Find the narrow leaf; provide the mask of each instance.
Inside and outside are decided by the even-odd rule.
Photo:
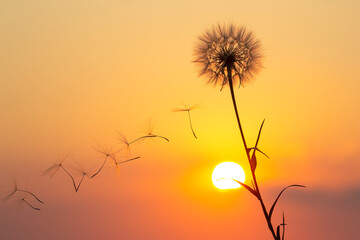
[[[257,160],[255,154],[256,153],[254,153],[251,158],[250,161],[251,171],[254,172],[255,172],[257,164]]]
[[[276,236],[276,240],[280,240],[280,226],[282,225],[278,225],[277,227]]]
[[[286,226],[285,222],[284,211],[283,213],[283,224],[282,222],[283,229],[282,236],[282,240],[284,240],[285,230],[285,224]]]
[[[273,204],[269,212],[269,220],[271,220],[271,218],[272,214],[277,202],[282,194],[287,188],[294,187],[304,187],[305,189],[305,186],[301,185],[290,185],[286,187],[281,191],[276,199]]]
[[[264,155],[268,158],[270,157],[259,149],[257,148],[255,149]]]
[[[251,147],[253,148],[248,148],[247,151],[249,154],[251,150],[254,150],[253,154],[255,154],[255,151],[258,151],[264,155],[268,158],[270,157],[258,148],[256,147]]]
[[[245,188],[256,197],[259,198],[258,193],[253,189],[249,186],[244,183],[241,182],[235,179],[231,179],[234,181],[235,181]]]
[[[265,119],[264,119],[261,125],[258,135],[257,140],[255,145],[255,149],[257,147],[261,133],[262,129]]]

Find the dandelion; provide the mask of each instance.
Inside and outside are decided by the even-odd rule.
[[[269,229],[272,235],[275,240],[280,240],[280,227],[283,227],[282,239],[284,239],[285,225],[284,215],[283,218],[283,223],[278,226],[275,232],[271,219],[273,211],[282,193],[289,187],[305,187],[301,185],[291,185],[283,189],[277,197],[269,211],[266,208],[257,181],[255,173],[257,162],[255,153],[258,151],[268,157],[265,153],[259,150],[258,145],[259,140],[264,121],[261,125],[255,147],[248,149],[238,112],[234,91],[234,85],[239,84],[239,88],[251,80],[254,76],[262,67],[262,60],[261,45],[252,32],[243,27],[239,27],[233,24],[225,25],[218,24],[207,30],[204,34],[200,36],[194,52],[195,57],[194,62],[200,69],[199,75],[205,75],[208,79],[208,83],[221,86],[221,90],[228,85],[229,87],[235,113],[243,144],[251,170],[252,176],[252,187],[233,179],[240,184],[258,199],[259,201]],[[250,157],[251,149],[253,151]]]
[[[261,45],[252,32],[248,30],[243,26],[239,27],[233,24],[225,25],[214,26],[199,37],[199,41],[195,51],[195,58],[194,62],[200,67],[200,75],[207,75],[209,83],[220,84],[222,89],[224,86],[229,85],[234,109],[236,116],[243,143],[250,164],[251,166],[251,161],[250,152],[247,145],[240,120],[233,87],[236,82],[239,82],[239,87],[252,78],[262,67],[262,60]],[[257,189],[257,185],[255,175],[253,173],[254,184]]]
[[[220,84],[222,89],[227,84],[231,87],[237,82],[239,82],[239,86],[250,80],[262,67],[262,58],[260,42],[256,39],[253,33],[244,27],[239,27],[233,24],[225,25],[214,26],[199,37],[199,41],[195,50],[195,58],[194,62],[200,67],[200,75],[207,75],[209,83]]]
[[[194,61],[200,68],[200,75],[207,75],[209,83],[220,84],[222,89],[224,86],[229,85],[233,104],[237,120],[243,143],[250,164],[250,156],[240,120],[233,87],[239,81],[239,87],[252,78],[262,67],[262,60],[261,45],[252,32],[248,30],[243,26],[239,27],[233,24],[225,25],[219,25],[214,26],[199,37],[199,41],[194,53],[195,57]]]
[[[193,135],[197,140],[197,137],[194,130],[193,129],[191,118],[190,111],[195,109],[199,106],[195,105],[190,107],[187,106],[183,103],[184,108],[176,109],[172,110],[175,112],[187,112],[188,114],[189,121],[191,130],[193,134]]]

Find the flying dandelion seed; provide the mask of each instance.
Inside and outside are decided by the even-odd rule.
[[[15,203],[17,208],[18,208],[23,205],[25,204],[27,206],[33,209],[33,210],[40,211],[41,209],[36,207],[29,201],[27,196],[25,195],[27,194],[22,194],[22,195],[15,197],[14,200]]]
[[[150,138],[161,138],[169,142],[169,139],[165,137],[160,135],[154,134],[154,130],[155,124],[150,120],[145,123],[146,127],[146,135],[141,136],[137,138],[136,139],[129,142],[128,143],[127,138],[120,134],[120,141],[127,145],[125,146],[128,147],[132,144],[136,142],[144,140]],[[118,150],[121,151],[122,149]]]
[[[17,192],[23,193],[24,196],[28,195],[32,196],[32,198],[36,199],[38,202],[43,204],[43,200],[42,202],[33,192],[27,190],[27,186],[25,189],[22,189],[18,188],[18,186],[17,181],[15,176],[11,176],[11,179],[12,189],[10,193],[3,197],[3,200],[6,201],[13,197]]]
[[[3,199],[5,201],[6,201],[12,197],[18,190],[18,187],[16,177],[12,175],[10,181],[11,179],[11,186],[12,184],[11,191],[11,192],[4,196]]]
[[[128,156],[131,151],[130,150],[130,144],[125,135],[118,131],[117,130],[118,136],[118,140],[119,140],[121,144],[125,145],[125,146],[121,148],[116,152],[120,152],[124,149],[126,149],[126,152]]]
[[[193,134],[193,135],[197,140],[197,137],[193,128],[192,123],[190,112],[191,111],[197,108],[198,106],[199,105],[195,105],[190,107],[187,106],[183,103],[184,108],[176,109],[172,110],[175,112],[187,112],[188,114],[189,121],[191,130]]]
[[[26,197],[23,197],[22,200],[24,202],[30,207],[35,210],[40,211],[40,208],[37,208],[35,207],[26,200]]]
[[[10,193],[6,195],[3,199],[5,201],[12,200],[16,203],[17,207],[24,204],[24,203],[28,206],[35,210],[39,211],[41,209],[36,207],[30,202],[32,200],[30,199],[35,200],[39,203],[43,204],[44,202],[39,199],[33,192],[29,191],[27,187],[24,189],[19,188],[15,176],[11,176],[12,189]]]
[[[43,171],[43,175],[50,175],[48,176],[53,177],[57,172],[61,167],[62,169],[62,163],[70,157],[71,153],[72,152],[69,152],[63,155],[62,156],[58,150],[58,158],[56,162],[55,162],[49,167]]]
[[[95,149],[95,150],[104,156],[105,156],[105,158],[101,166],[98,171],[94,173],[91,177],[92,178],[94,178],[97,174],[101,173],[100,172],[103,168],[105,164],[108,159],[112,159],[116,164],[116,158],[114,150],[113,152],[113,147],[107,148],[109,147],[105,146],[97,144],[98,146],[93,148]]]
[[[85,177],[85,176],[89,178],[91,178],[91,176],[89,172],[91,172],[87,169],[86,169],[76,161],[75,160],[76,165],[77,165],[74,170],[76,174],[81,176],[81,178],[76,188],[75,187],[75,191],[78,192],[79,189],[81,184],[82,184],[83,180]]]
[[[165,137],[160,135],[154,134],[155,123],[151,121],[151,119],[146,122],[145,121],[146,129],[146,133],[147,135],[142,136],[138,138],[131,142],[132,143],[141,140],[149,138],[161,138],[169,142],[169,139]]]
[[[50,177],[53,177],[58,170],[61,169],[69,176],[72,181],[74,189],[76,190],[77,188],[75,181],[72,175],[64,168],[63,163],[64,161],[70,157],[70,152],[62,156],[58,150],[58,158],[56,162],[54,163],[43,172],[43,175],[50,175]]]

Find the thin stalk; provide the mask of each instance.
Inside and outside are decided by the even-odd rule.
[[[27,201],[23,198],[22,201],[23,201],[29,206],[35,210],[40,211],[40,209],[33,206]]]
[[[43,201],[42,201],[31,192],[26,190],[16,189],[16,191],[27,193],[33,196],[35,199],[41,203],[43,203]]]
[[[135,160],[140,158],[140,156],[137,156],[137,157],[122,161],[118,162],[116,162],[116,165],[128,162]]]
[[[188,115],[191,129],[193,134],[196,139],[197,139],[197,137],[193,129],[191,118],[190,114],[190,110],[186,111],[188,112]]]
[[[234,93],[233,84],[232,78],[231,67],[227,67],[227,72],[231,95],[234,108],[238,124],[242,139],[245,150],[249,163],[250,165],[250,155],[247,146],[243,131],[241,124],[239,115],[238,113],[236,101]],[[276,239],[276,235],[273,227],[269,218],[269,215],[267,211],[261,195],[260,190],[258,186],[255,174],[256,173],[252,171],[251,170],[254,183],[255,189],[258,193],[258,197],[265,217],[269,228],[274,238],[275,239]]]
[[[104,166],[107,160],[108,156],[107,154],[106,157],[102,165],[97,172],[92,175],[91,178],[95,177],[102,169]]]
[[[169,139],[165,137],[158,135],[151,134],[143,136],[142,136],[134,140],[127,144],[129,145],[138,141],[142,139],[153,137],[157,137],[162,138],[167,141],[169,142]]]
[[[72,175],[61,165],[59,166],[68,174],[71,179],[72,180],[75,191],[76,191],[77,188],[76,185],[75,181]]]
[[[77,187],[78,188],[75,188],[76,193],[78,191],[81,184],[85,176],[85,174],[83,174],[81,179]]]
[[[132,144],[140,140],[148,138],[154,138],[156,137],[161,138],[167,141],[168,143],[169,141],[169,139],[160,135],[151,134],[147,134],[149,135],[146,135],[139,137],[134,140],[130,142],[126,142],[126,146],[119,149],[117,152],[121,152],[125,147],[129,148],[131,144]],[[115,162],[114,162],[115,164],[117,163]]]

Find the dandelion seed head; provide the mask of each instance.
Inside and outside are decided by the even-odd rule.
[[[229,79],[228,74],[230,72],[233,84],[239,83],[239,86],[251,80],[256,73],[262,68],[262,63],[261,44],[255,37],[252,31],[247,30],[245,27],[232,24],[226,25],[219,24],[212,27],[199,37],[194,53],[195,59],[194,61],[198,66],[200,70],[198,75],[204,75],[208,78],[208,82],[223,87],[228,84]]]

